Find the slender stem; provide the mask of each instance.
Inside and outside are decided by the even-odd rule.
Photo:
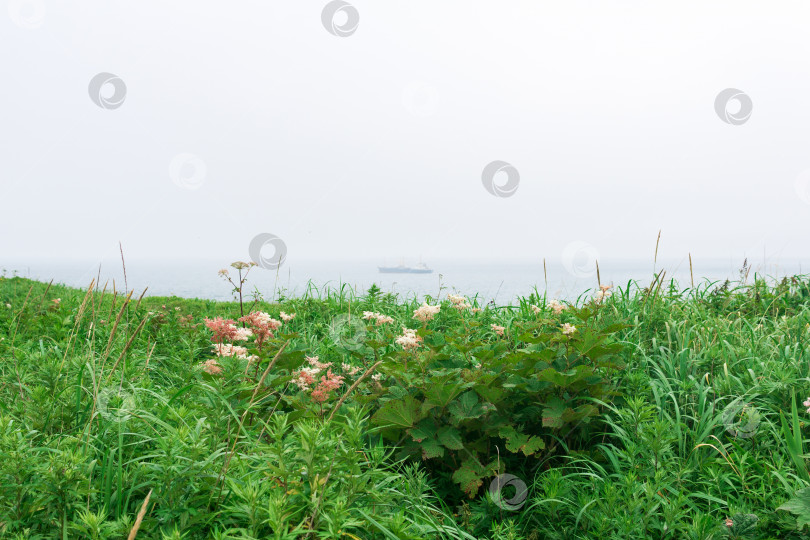
[[[332,411],[332,412],[326,422],[330,422],[338,410],[347,398],[351,393],[359,384],[363,380],[375,370],[382,362],[382,359],[370,367],[362,376],[358,378],[341,398],[335,406]]]

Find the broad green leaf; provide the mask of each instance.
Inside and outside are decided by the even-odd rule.
[[[376,424],[383,425],[391,425],[406,428],[412,427],[417,422],[421,419],[420,408],[420,403],[412,397],[408,396],[401,400],[391,400],[385,403],[374,415],[372,419]]]
[[[543,410],[542,423],[544,427],[560,428],[564,425],[563,416],[565,409],[565,404],[561,399],[554,397]]]
[[[479,417],[484,414],[485,410],[483,406],[479,403],[477,394],[473,391],[468,391],[461,395],[459,399],[450,403],[447,410],[458,420],[474,419]]]
[[[430,386],[425,392],[426,401],[433,405],[441,408],[445,407],[463,391],[464,383],[453,383],[459,377],[454,373],[442,377],[438,377],[431,379]]]
[[[431,438],[432,439],[427,439],[420,443],[423,453],[423,457],[426,459],[430,459],[438,457],[443,457],[445,453],[444,447],[435,439]]]
[[[451,426],[445,426],[440,429],[437,436],[440,443],[451,450],[462,450],[464,447],[459,430]]]
[[[527,456],[535,453],[545,447],[544,441],[540,437],[527,435],[520,433],[510,426],[507,426],[500,429],[499,434],[502,438],[506,439],[506,447],[510,452],[515,453],[523,452]]]
[[[452,478],[454,482],[458,483],[463,491],[471,498],[475,496],[483,483],[482,478],[484,474],[483,468],[475,460],[469,459],[463,462],[461,467],[453,473]]]
[[[805,525],[810,525],[810,487],[807,487],[800,490],[795,493],[794,497],[777,508],[777,510],[784,510],[796,515],[797,517],[797,526],[799,530],[802,530]]]
[[[436,437],[437,429],[433,421],[428,419],[422,421],[414,427],[407,430],[415,442],[421,442],[426,439],[432,438]]]

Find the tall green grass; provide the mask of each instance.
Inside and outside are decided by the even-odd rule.
[[[645,288],[632,282],[615,289],[602,314],[630,326],[621,333],[628,368],[614,375],[617,394],[607,403],[601,429],[587,448],[571,449],[518,472],[529,486],[528,502],[520,511],[503,511],[486,493],[450,509],[435,497],[436,481],[417,466],[395,463],[367,423],[365,408],[349,405],[333,424],[297,423],[280,414],[253,418],[242,425],[240,409],[252,387],[220,384],[195,367],[210,356],[210,338],[199,324],[202,317],[232,316],[240,311],[235,303],[128,295],[94,284],[90,292],[16,278],[0,278],[0,538],[127,538],[149,491],[151,496],[136,538],[490,538],[494,539],[591,538],[808,538],[792,513],[776,509],[810,484],[806,464],[806,413],[791,404],[810,395],[810,288],[804,276],[775,281],[754,276],[749,282],[703,283],[685,290],[662,276]],[[310,288],[304,296],[254,306],[271,313],[294,312],[295,348],[323,356],[347,354],[329,338],[336,314],[381,311],[405,323],[422,299],[341,288],[334,290]],[[505,325],[531,317],[530,304],[541,304],[543,295],[538,292],[510,306],[487,305],[481,322]]]

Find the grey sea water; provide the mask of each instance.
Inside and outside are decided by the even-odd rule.
[[[327,289],[349,288],[360,293],[376,283],[384,292],[393,292],[405,297],[444,296],[449,293],[477,296],[481,301],[508,304],[535,291],[556,298],[573,300],[598,286],[596,270],[589,265],[566,265],[560,262],[548,262],[544,271],[543,261],[494,261],[444,260],[424,261],[435,272],[431,274],[380,274],[376,268],[384,262],[379,260],[288,260],[275,270],[252,268],[245,289],[248,293],[258,290],[266,300],[273,300],[282,296],[323,295]],[[16,275],[78,287],[87,287],[93,277],[110,288],[135,290],[137,295],[148,287],[147,295],[172,296],[226,300],[232,299],[232,287],[216,274],[219,269],[228,267],[228,262],[213,260],[180,261],[126,260],[126,282],[120,258],[97,261],[25,260],[0,260],[0,270],[7,275]],[[739,279],[743,260],[694,260],[691,276],[688,258],[665,261],[607,260],[598,262],[600,283],[626,286],[631,279],[643,287],[651,283],[654,272],[666,271],[665,280],[676,279],[682,288],[690,287],[692,282],[703,287],[712,283]],[[750,262],[749,281],[757,274],[775,279],[802,273],[802,260],[790,260]],[[804,268],[810,267],[809,261],[804,261]]]

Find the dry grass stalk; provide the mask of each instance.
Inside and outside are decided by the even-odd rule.
[[[146,287],[141,294],[138,299],[136,305],[136,309],[138,309],[143,298],[145,294],[148,289],[148,287]]]
[[[112,367],[109,374],[107,383],[115,371],[117,367],[128,351],[130,347],[136,338],[148,319],[147,315],[141,322],[127,342],[124,348],[115,363]]]
[[[150,490],[145,498],[132,529],[129,534],[127,540],[134,540],[141,525],[143,519],[146,513],[147,508],[149,500],[151,496],[152,490]]]
[[[360,377],[353,383],[336,404],[326,422],[330,422],[338,410],[347,398],[352,392],[359,384],[363,380],[373,372],[382,362],[382,359],[373,365]]]
[[[122,318],[124,311],[130,300],[132,293],[130,292],[127,296],[114,322],[103,357],[103,362],[105,362],[109,356],[111,349],[117,330],[121,318]],[[102,365],[102,371],[103,369],[103,363]]]
[[[89,299],[92,298],[92,295],[96,280],[92,279],[90,284],[79,308],[76,318],[74,322],[74,326],[68,338],[68,343],[65,350],[59,371],[60,373],[68,355],[72,352],[72,348],[78,331],[78,328],[84,317]]]

